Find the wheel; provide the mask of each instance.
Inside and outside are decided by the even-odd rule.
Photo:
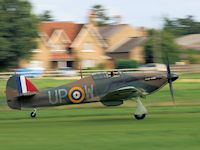
[[[140,114],[138,115],[134,114],[135,119],[140,120],[144,119],[146,115],[147,114]]]
[[[35,112],[31,112],[30,116],[33,118],[37,117],[36,116],[36,113]]]

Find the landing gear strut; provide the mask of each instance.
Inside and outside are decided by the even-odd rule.
[[[137,102],[136,106],[136,110],[134,114],[134,116],[137,120],[141,120],[144,119],[147,113],[147,109],[145,107],[142,103],[140,99],[140,98],[139,96],[136,100],[136,104]]]
[[[35,118],[36,116],[37,109],[34,109],[30,114],[31,118]]]

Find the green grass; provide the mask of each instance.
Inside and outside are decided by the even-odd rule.
[[[124,149],[128,150],[137,149],[143,150],[147,149],[154,150],[181,150],[183,149],[198,150],[200,145],[200,107],[191,107],[149,107],[149,114],[145,120],[139,121],[132,119],[131,115],[134,110],[131,108],[119,108],[77,109],[57,110],[53,109],[39,110],[37,119],[32,119],[28,118],[28,111],[23,111],[19,112],[15,111],[4,111],[0,112],[0,143],[1,149],[6,150],[20,149],[21,150],[50,150],[64,149],[77,150],[93,149],[98,150],[108,150]]]
[[[29,118],[30,110],[17,111],[8,109],[5,103],[5,96],[4,92],[6,81],[1,79],[0,81],[0,149],[5,150],[47,150],[60,150],[64,149],[75,150],[84,150],[88,149],[97,150],[119,150],[123,149],[128,150],[136,149],[143,150],[182,150],[186,149],[195,150],[199,150],[200,144],[200,98],[200,82],[195,80],[184,82],[180,79],[200,79],[200,74],[187,74],[185,75],[181,75],[179,80],[174,83],[175,95],[177,106],[168,106],[172,104],[168,86],[144,99],[144,103],[149,111],[149,113],[145,119],[140,121],[131,118],[134,111],[134,102],[130,101],[125,102],[125,104],[119,107],[104,107],[99,104],[88,104],[50,108],[42,108],[38,110],[37,118],[33,119]],[[68,80],[58,80],[47,78],[43,79],[32,79],[33,82],[41,89],[60,85],[70,81]]]
[[[200,73],[189,73],[185,74],[180,74],[180,78],[183,79],[200,79]]]

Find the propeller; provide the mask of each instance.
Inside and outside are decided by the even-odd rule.
[[[166,61],[167,75],[168,82],[169,84],[170,92],[172,99],[173,103],[176,104],[175,102],[174,95],[173,84],[171,83],[179,77],[175,74],[171,73],[170,65],[168,55],[167,53],[166,57]]]

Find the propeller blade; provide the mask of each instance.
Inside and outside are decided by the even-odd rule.
[[[172,82],[172,76],[170,66],[168,55],[167,53],[166,55],[166,61],[167,75],[169,86],[170,89],[170,93],[173,103],[176,104],[175,101],[174,96],[174,92]]]
[[[175,101],[174,96],[174,92],[173,88],[172,81],[171,79],[168,79],[169,86],[170,90],[170,94],[172,98],[174,104],[176,104]]]
[[[166,61],[167,75],[168,79],[171,78],[171,73],[169,61],[168,54],[166,56]]]

